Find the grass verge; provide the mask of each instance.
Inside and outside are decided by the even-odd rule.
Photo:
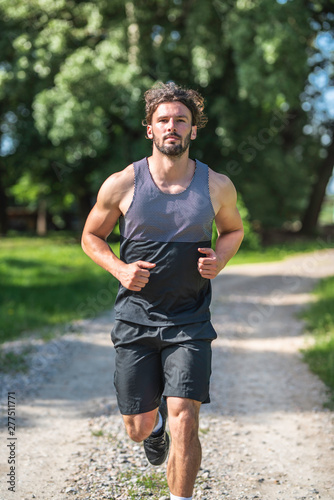
[[[27,355],[31,353],[31,348],[27,347],[22,352],[18,353],[11,351],[5,353],[0,350],[0,361],[1,371],[5,373],[11,373],[16,372],[27,373],[28,369]]]
[[[244,250],[242,246],[238,252],[229,263],[228,265],[234,265],[256,263],[261,263],[279,261],[283,260],[288,257],[303,253],[311,252],[328,248],[332,248],[334,246],[334,242],[324,240],[319,238],[313,240],[309,240],[289,242],[263,247],[258,250],[250,250],[246,249]]]
[[[77,241],[68,237],[38,238],[16,237],[2,240],[0,250],[0,277],[1,281],[0,298],[0,342],[16,339],[26,332],[42,328],[66,323],[72,320],[95,316],[104,310],[112,307],[117,289],[118,283],[112,276],[94,263],[85,255]]]
[[[10,237],[2,239],[0,249],[0,279],[2,285],[0,289],[0,343],[18,338],[26,332],[44,329],[40,336],[52,338],[52,327],[77,319],[90,317],[91,318],[113,306],[118,286],[118,282],[108,273],[99,267],[84,254],[77,240],[70,236],[57,234],[46,238],[28,237]],[[259,251],[252,251],[241,249],[231,262],[233,264],[240,264],[281,260],[293,254],[324,248],[329,245],[319,239],[311,242],[292,243],[272,246]],[[112,244],[113,250],[118,254],[118,244]],[[49,327],[49,332],[44,330]]]
[[[302,316],[307,322],[308,329],[313,335],[313,340],[310,346],[302,351],[305,360],[309,365],[310,369],[320,377],[330,390],[330,400],[326,406],[334,411],[334,306],[334,277],[329,277],[321,281],[314,291],[316,295],[317,300],[309,306],[307,310],[303,312]]]

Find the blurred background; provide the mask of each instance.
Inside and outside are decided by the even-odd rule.
[[[199,90],[205,98],[209,122],[192,144],[190,154],[231,178],[239,194],[238,204],[245,224],[246,236],[235,262],[239,262],[248,251],[247,262],[283,258],[293,247],[304,250],[331,246],[334,232],[334,140],[334,2],[330,0],[136,0],[0,0],[0,276],[3,286],[0,303],[0,339],[12,338],[28,329],[84,316],[92,316],[111,306],[117,287],[116,280],[93,264],[82,252],[79,243],[82,228],[101,184],[108,176],[151,152],[151,142],[145,139],[143,93],[157,81],[170,81]],[[113,245],[116,237],[112,235],[109,243]]]
[[[310,235],[329,232],[334,221],[334,184],[331,180],[334,162],[333,130],[334,126],[334,2],[319,0],[174,0],[140,1],[114,0],[0,0],[1,56],[0,68],[1,122],[0,191],[0,231],[3,236],[12,230],[43,235],[56,230],[80,231],[90,209],[95,201],[97,190],[106,177],[145,155],[150,154],[151,143],[145,139],[143,92],[158,80],[175,82],[198,90],[204,95],[209,123],[191,146],[191,157],[205,161],[215,170],[227,174],[235,184],[252,226],[264,242],[274,233],[299,232]]]

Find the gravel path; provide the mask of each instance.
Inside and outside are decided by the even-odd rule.
[[[324,385],[309,372],[299,353],[307,340],[303,334],[303,323],[295,317],[301,307],[311,299],[309,292],[320,277],[334,274],[334,250],[325,250],[288,259],[282,262],[228,267],[213,283],[213,321],[219,337],[213,344],[213,372],[211,390],[211,404],[202,406],[200,432],[203,451],[202,467],[196,483],[194,499],[265,500],[334,500],[334,414],[322,407],[327,395]],[[165,465],[155,469],[147,463],[141,446],[131,442],[126,436],[117,407],[113,384],[114,354],[109,335],[113,320],[112,313],[99,318],[74,324],[71,332],[47,344],[32,340],[33,351],[30,355],[31,370],[26,376],[0,377],[1,393],[4,404],[0,437],[0,499],[78,500],[125,499],[168,499],[165,477]],[[9,469],[8,459],[7,404],[7,391],[15,391],[16,401],[15,472],[16,492],[8,491],[7,476]],[[24,341],[5,346],[19,350],[25,346]]]

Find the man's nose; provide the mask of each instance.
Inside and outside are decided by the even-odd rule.
[[[175,123],[173,118],[171,118],[168,123],[168,130],[175,130]]]

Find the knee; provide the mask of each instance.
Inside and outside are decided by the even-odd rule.
[[[144,429],[139,429],[132,426],[126,426],[126,430],[128,435],[132,441],[139,443],[141,442],[149,436],[152,433]]]
[[[148,437],[151,433],[153,429],[154,425],[154,419],[145,417],[141,417],[140,415],[137,415],[133,417],[123,417],[127,433],[131,440],[137,442],[141,442]]]
[[[196,411],[190,407],[181,409],[170,416],[169,421],[169,428],[173,438],[180,442],[188,442],[195,438],[197,440],[198,432],[198,415]]]

